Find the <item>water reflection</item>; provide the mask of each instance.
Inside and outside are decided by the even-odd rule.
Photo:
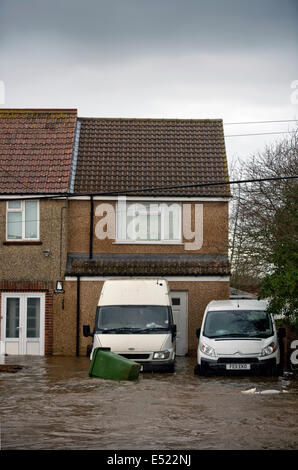
[[[297,425],[297,381],[287,377],[198,377],[193,374],[195,358],[178,358],[175,374],[143,374],[136,382],[118,382],[88,377],[89,359],[56,357],[45,358],[31,357],[6,357],[6,363],[25,365],[23,369],[15,374],[0,374],[1,418],[1,437],[2,449],[212,449],[296,449],[298,444]],[[290,393],[273,395],[243,395],[241,391],[254,387],[258,390],[274,389]]]

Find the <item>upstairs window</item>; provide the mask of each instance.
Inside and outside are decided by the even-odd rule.
[[[17,200],[7,201],[7,240],[15,241],[20,240],[39,240],[39,202],[30,200],[23,201]]]
[[[155,243],[159,244],[166,243],[182,243],[181,226],[181,204],[177,203],[156,203],[144,202],[140,203],[118,202],[117,209],[117,242],[136,243]]]

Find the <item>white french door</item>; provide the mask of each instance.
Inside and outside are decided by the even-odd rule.
[[[45,293],[2,293],[2,302],[1,309],[2,313],[1,322],[1,340],[4,345],[4,353],[11,355],[44,355],[44,339],[45,317]]]

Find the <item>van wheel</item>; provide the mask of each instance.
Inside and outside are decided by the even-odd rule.
[[[194,368],[194,374],[196,375],[200,375],[200,368],[199,364],[196,364]]]
[[[278,365],[271,367],[271,370],[272,376],[278,377],[280,374],[280,366]]]
[[[274,377],[279,376],[279,367],[277,366],[270,366],[272,367],[268,367],[265,372],[265,376],[270,377],[274,376],[276,376]]]

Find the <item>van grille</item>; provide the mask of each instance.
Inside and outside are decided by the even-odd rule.
[[[249,363],[249,364],[253,363],[257,363],[259,362],[258,358],[254,358],[248,357],[249,358],[229,357],[220,357],[217,362],[220,363]]]
[[[119,354],[122,356],[128,359],[139,359],[137,360],[145,359],[149,359],[150,355],[148,354],[135,354],[131,353],[133,354]]]

